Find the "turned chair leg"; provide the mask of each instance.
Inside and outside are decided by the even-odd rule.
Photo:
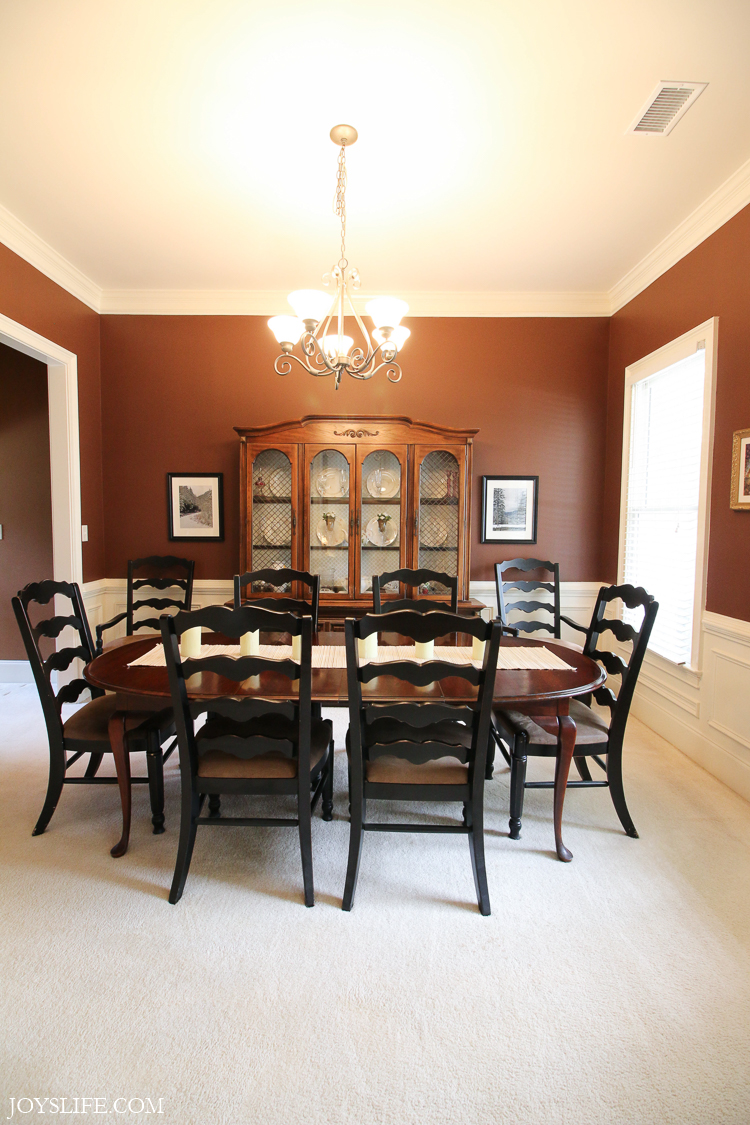
[[[211,793],[208,798],[208,816],[211,818],[215,818],[220,816],[221,802],[221,794]]]
[[[161,834],[165,832],[164,798],[163,755],[158,740],[158,736],[154,734],[149,737],[146,753],[146,759],[152,817],[153,834]]]
[[[526,754],[516,754],[515,749],[511,759],[510,804],[509,835],[511,839],[516,840],[520,839],[524,800],[527,759]]]
[[[329,758],[326,768],[326,773],[322,793],[322,820],[330,822],[333,818],[333,793],[334,771],[334,742],[331,741],[328,752]]]

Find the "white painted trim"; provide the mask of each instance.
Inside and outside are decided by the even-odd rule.
[[[100,311],[102,296],[101,288],[7,209],[0,204],[0,241],[19,256],[68,292],[96,311]]]
[[[80,463],[78,416],[77,356],[0,313],[0,341],[46,364],[48,368],[50,450],[52,502],[53,561],[54,578],[58,581],[82,582]]]
[[[696,353],[699,341],[705,344],[705,366],[697,540],[696,555],[696,574],[693,607],[693,623],[691,649],[691,669],[700,670],[702,666],[701,647],[702,618],[705,607],[707,582],[711,483],[713,455],[718,331],[718,317],[710,319],[627,367],[625,371],[618,567],[618,583],[624,583],[626,516],[629,477],[632,389],[634,385],[661,370]]]
[[[440,292],[420,291],[403,293],[403,299],[409,303],[409,317],[608,317],[610,310],[608,294],[599,292]],[[109,314],[148,315],[247,315],[272,316],[288,308],[286,291],[220,290],[109,290],[103,292],[100,312]],[[362,307],[371,295],[360,294],[356,300]]]
[[[34,684],[34,679],[30,663],[24,660],[0,660],[0,683],[15,683]]]
[[[611,316],[624,306],[750,203],[750,159],[736,171],[644,257],[621,278],[608,293]]]
[[[554,291],[550,292],[476,291],[418,291],[404,294],[413,317],[610,317],[661,276],[750,202],[750,164],[748,160],[608,291]],[[251,290],[183,290],[103,289],[0,204],[0,241],[67,291],[99,313],[134,315],[274,315],[286,307],[286,292]]]
[[[664,737],[689,757],[746,799],[750,801],[750,623],[707,612],[703,614],[701,646],[704,674],[690,682],[688,669],[679,669],[652,653],[647,653],[638,683],[633,703],[632,713]],[[728,665],[732,667],[738,680],[738,691],[733,683],[729,694],[730,708],[727,712],[727,691],[721,692]]]
[[[750,645],[750,622],[728,617],[705,610],[703,617],[704,631],[709,634],[722,637],[742,643]]]

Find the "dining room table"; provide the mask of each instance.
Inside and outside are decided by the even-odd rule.
[[[575,746],[576,728],[568,709],[572,698],[589,695],[605,682],[606,674],[600,665],[577,649],[562,642],[502,636],[493,695],[494,708],[522,710],[558,740],[554,785],[554,831],[557,856],[566,863],[574,857],[562,840],[562,818],[565,793]],[[142,637],[130,636],[113,641],[83,671],[90,686],[116,694],[116,708],[108,724],[122,807],[122,836],[110,851],[115,858],[124,855],[128,848],[131,817],[130,757],[126,746],[126,722],[129,711],[162,711],[169,707],[170,693],[167,670],[161,649],[161,636],[153,633]],[[313,635],[312,701],[324,707],[347,707],[348,699],[343,632],[321,631]],[[374,703],[440,701],[463,706],[474,703],[478,690],[458,675],[420,688],[385,674],[362,685],[362,699]],[[266,670],[239,685],[214,673],[200,672],[185,680],[189,698],[198,700],[226,696],[279,700],[291,699],[289,677]],[[471,646],[471,636],[456,634],[435,643],[435,649]],[[203,645],[236,646],[238,642],[213,634],[203,634]],[[383,631],[379,641],[381,648],[404,645],[406,639]],[[265,645],[289,646],[289,634],[263,634]],[[508,667],[516,663],[546,663],[555,667]],[[534,651],[544,649],[550,657]]]

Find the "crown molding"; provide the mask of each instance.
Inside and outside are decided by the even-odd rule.
[[[0,204],[0,241],[20,257],[75,297],[97,312],[101,311],[102,289],[8,210]]]
[[[618,282],[609,292],[611,316],[661,276],[747,205],[750,201],[750,159],[735,172]]]
[[[608,294],[600,292],[487,292],[415,291],[401,294],[409,305],[409,317],[605,317],[611,314]],[[104,290],[99,311],[103,313],[122,315],[247,315],[272,316],[287,308],[287,293],[283,291],[225,290]],[[358,307],[369,299],[369,295],[359,294],[356,299]]]
[[[750,202],[750,160],[744,164],[608,291],[526,291],[415,291],[402,294],[410,306],[409,317],[497,318],[501,317],[610,317],[666,272]],[[58,285],[99,313],[126,315],[246,315],[270,316],[285,308],[287,295],[284,291],[240,290],[102,289],[0,204],[0,241]]]

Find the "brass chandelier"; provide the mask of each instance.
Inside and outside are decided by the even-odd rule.
[[[403,375],[396,357],[411,332],[399,323],[408,310],[407,302],[391,297],[377,297],[367,303],[366,312],[373,322],[372,339],[354,305],[352,295],[361,285],[358,271],[349,265],[345,251],[346,221],[345,193],[346,189],[346,147],[357,141],[358,133],[351,125],[337,125],[330,132],[331,140],[340,147],[334,211],[341,223],[341,253],[339,261],[323,278],[323,284],[330,290],[297,290],[288,295],[288,301],[296,315],[273,316],[268,323],[282,349],[273,366],[278,375],[290,374],[293,360],[314,377],[334,375],[334,387],[338,389],[344,371],[356,379],[368,380],[384,367],[389,381],[397,383]],[[346,315],[353,316],[365,343],[354,348],[354,340],[344,333]],[[298,343],[303,354],[299,357],[293,350]],[[336,320],[336,332],[329,331],[334,316]]]

